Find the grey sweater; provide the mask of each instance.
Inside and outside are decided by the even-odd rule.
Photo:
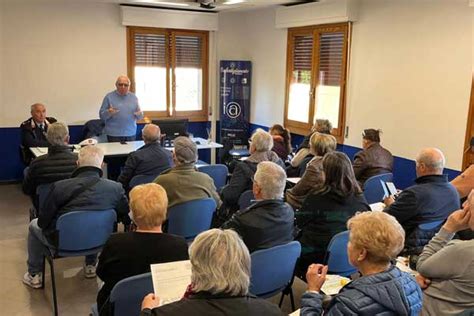
[[[422,275],[431,279],[431,283],[428,288],[423,291],[423,304],[422,315],[455,315],[469,308],[474,308],[474,240],[466,241],[455,240],[451,241],[454,235],[448,232],[442,228],[424,248],[417,264],[417,271]]]

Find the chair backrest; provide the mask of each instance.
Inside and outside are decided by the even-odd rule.
[[[159,174],[158,172],[158,174],[150,175],[136,175],[133,177],[132,178],[129,183],[129,187],[130,189],[138,185],[143,184],[150,183],[154,181]]]
[[[48,183],[46,184],[42,184],[37,186],[36,191],[36,195],[38,199],[38,213],[39,215],[44,205],[44,203],[52,185],[52,183]]]
[[[301,244],[297,241],[292,241],[290,243],[256,251],[251,254],[251,274],[250,287],[249,292],[259,297],[266,298],[270,297],[280,292],[285,289],[287,285],[291,284],[296,263],[301,253]]]
[[[106,210],[82,210],[69,212],[62,215],[58,218],[56,226],[58,233],[58,249],[57,254],[60,256],[75,256],[74,252],[78,252],[78,257],[81,251],[100,249],[105,243],[113,231],[114,225],[116,221],[116,212],[112,209]]]
[[[345,231],[339,233],[332,237],[327,249],[325,261],[328,266],[328,272],[333,274],[337,274],[343,276],[349,276],[357,271],[357,269],[349,263],[349,260],[347,250],[347,246],[349,239],[349,231]]]
[[[391,173],[378,174],[380,175],[373,176],[366,180],[363,190],[364,191],[364,195],[366,199],[368,204],[379,202],[383,200],[385,192],[384,193],[383,182],[393,182],[393,174]]]
[[[197,169],[201,172],[205,173],[211,177],[214,181],[217,190],[220,190],[226,183],[227,182],[228,170],[227,166],[222,164],[216,164],[214,165],[209,165],[199,166]]]
[[[238,205],[240,210],[244,209],[251,205],[252,200],[254,199],[254,195],[252,190],[246,190],[248,191],[244,191],[240,196],[238,201]]]
[[[419,229],[427,231],[430,231],[442,225],[445,220],[444,219],[442,220],[434,221],[432,222],[419,224],[418,227]]]
[[[186,240],[191,240],[200,233],[209,229],[211,225],[213,215],[216,209],[216,203],[214,199],[210,198],[194,200],[178,204],[168,209],[168,233],[183,236]]]
[[[154,292],[151,273],[146,273],[126,278],[120,281],[113,287],[110,296],[110,301],[114,316],[120,316],[139,315],[141,310],[141,304],[144,297],[148,294]]]

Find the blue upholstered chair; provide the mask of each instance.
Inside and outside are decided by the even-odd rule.
[[[211,165],[199,166],[197,169],[201,172],[208,174],[214,181],[217,191],[219,191],[226,183],[227,182],[228,170],[227,166],[222,164],[214,164],[216,165]]]
[[[383,186],[385,182],[393,182],[393,173],[384,173],[386,174],[381,174],[368,178],[364,184],[363,191],[368,204],[374,204],[372,203],[382,202],[385,194],[384,188]]]
[[[57,221],[56,226],[58,238],[58,244],[56,249],[49,249],[45,256],[50,265],[54,308],[54,315],[58,315],[58,308],[54,269],[54,258],[85,256],[99,253],[113,231],[113,228],[116,221],[116,212],[112,209],[108,210],[82,210],[69,212],[60,216]],[[43,264],[42,286],[44,289],[45,279],[45,264]]]
[[[160,174],[155,174],[157,175],[136,175],[130,180],[129,184],[129,188],[131,189],[136,186],[142,184],[150,183],[154,181],[158,176]]]
[[[335,274],[343,276],[349,276],[357,271],[357,269],[349,263],[349,260],[347,250],[347,246],[349,239],[349,231],[345,231],[337,234],[332,238],[328,246],[325,258],[325,261],[328,266],[328,273]]]
[[[251,254],[251,279],[249,292],[261,298],[268,298],[282,292],[279,304],[280,307],[286,294],[290,294],[292,309],[295,310],[294,299],[292,289],[293,278],[296,262],[301,253],[301,244],[295,240],[290,243],[256,251]]]
[[[252,190],[246,190],[248,191],[244,191],[240,196],[238,201],[239,209],[241,210],[246,208],[252,204],[252,200],[254,199],[254,195]]]
[[[144,297],[148,294],[154,292],[151,273],[145,273],[139,275],[128,277],[118,282],[113,288],[110,295],[110,306],[112,310],[111,316],[120,316],[139,315],[141,310],[141,304]],[[97,304],[92,305],[92,316],[99,316],[99,312],[97,308]]]
[[[214,199],[210,198],[198,199],[175,205],[168,209],[168,233],[178,235],[183,237],[188,241],[192,240],[200,233],[209,229],[212,221],[213,215],[216,209],[216,204]]]

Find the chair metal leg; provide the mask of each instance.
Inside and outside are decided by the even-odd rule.
[[[289,289],[289,291],[291,303],[292,312],[295,311],[295,306],[293,293],[292,288],[291,286]]]
[[[283,291],[281,294],[280,300],[278,305],[279,307],[280,308],[281,308],[284,298],[285,294]]]
[[[58,316],[58,310],[57,297],[55,281],[54,267],[53,260],[54,262],[53,258],[47,257],[50,265],[51,275],[52,287],[53,303],[54,315],[57,316]]]
[[[45,287],[45,269],[46,263],[46,259],[43,255],[42,275],[42,280],[41,289],[44,289]]]

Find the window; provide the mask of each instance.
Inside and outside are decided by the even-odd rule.
[[[135,92],[139,100],[141,108],[149,118],[161,117],[188,118],[195,121],[203,120],[207,121],[207,117],[208,51],[208,32],[150,28],[128,27],[128,66],[129,76],[132,82],[131,90]]]
[[[330,120],[333,126],[332,134],[337,138],[338,142],[342,142],[345,122],[345,89],[349,23],[326,25],[289,29],[288,34],[287,71],[285,117],[285,125],[293,132],[305,135],[309,132],[315,120],[322,118]]]

